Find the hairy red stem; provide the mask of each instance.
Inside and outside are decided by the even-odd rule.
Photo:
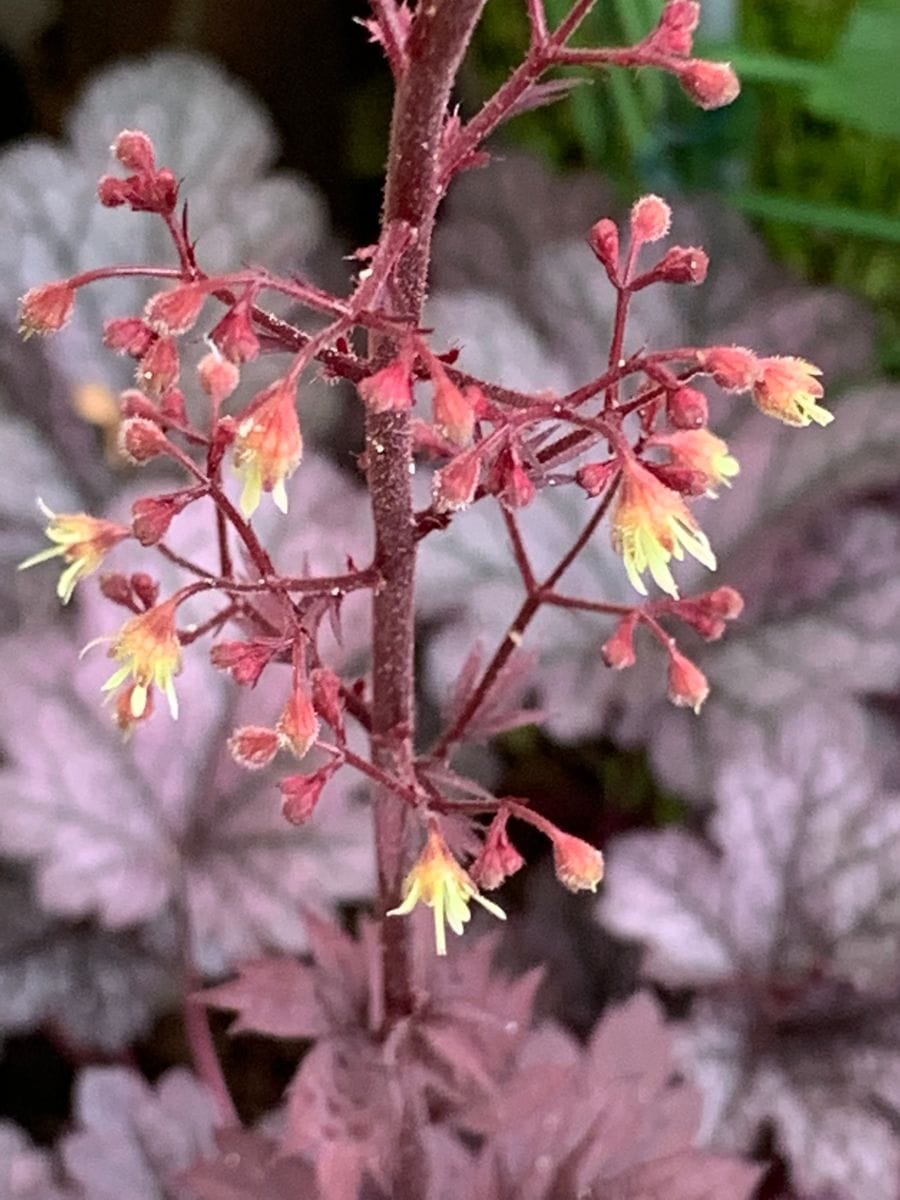
[[[417,9],[407,47],[408,65],[395,93],[386,181],[383,227],[386,234],[392,222],[405,221],[415,236],[398,259],[384,293],[390,315],[418,325],[421,320],[429,269],[432,232],[441,192],[438,179],[440,146],[454,78],[486,0],[436,0]],[[416,533],[411,491],[412,449],[409,415],[400,411],[367,415],[368,482],[376,534],[376,563],[384,583],[373,597],[372,762],[403,783],[412,783],[414,747],[414,585],[416,558]],[[399,902],[403,880],[415,850],[408,808],[389,789],[377,785],[373,788],[380,910],[384,912]],[[415,1007],[410,946],[410,924],[398,921],[381,922],[385,1020],[391,1024]],[[387,338],[370,337],[372,358],[386,360],[393,345]]]

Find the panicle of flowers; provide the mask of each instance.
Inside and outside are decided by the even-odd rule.
[[[525,865],[525,860],[510,840],[507,828],[509,816],[508,810],[501,809],[492,821],[480,852],[469,868],[470,876],[477,885],[486,890],[494,890]]]
[[[102,337],[109,349],[134,359],[136,385],[109,404],[128,461],[143,464],[161,453],[186,471],[187,486],[134,501],[131,528],[80,514],[46,514],[51,545],[21,565],[60,556],[66,564],[57,589],[64,602],[120,541],[129,537],[193,575],[193,581],[160,603],[157,579],[147,571],[104,575],[102,593],[130,613],[108,648],[118,667],[103,687],[115,696],[115,720],[126,734],[150,716],[157,688],[178,716],[175,684],[185,647],[212,632],[211,662],[242,687],[255,688],[264,671],[291,664],[290,685],[271,724],[240,724],[227,743],[236,762],[250,769],[265,768],[281,754],[304,761],[304,770],[278,781],[283,817],[296,826],[312,819],[326,785],[338,769],[354,767],[425,821],[424,844],[387,916],[407,916],[419,903],[432,910],[437,954],[447,954],[446,927],[461,935],[476,903],[501,920],[505,913],[480,891],[496,888],[525,864],[507,829],[510,817],[530,822],[550,839],[557,878],[571,891],[597,891],[604,869],[602,852],[511,798],[494,800],[454,774],[450,756],[476,730],[480,704],[491,703],[529,618],[547,603],[615,616],[616,624],[599,653],[617,671],[635,664],[635,630],[643,624],[666,648],[669,698],[698,712],[710,690],[706,679],[657,619],[677,619],[712,641],[742,609],[739,594],[724,586],[681,600],[670,564],[689,555],[712,571],[717,559],[688,501],[730,485],[740,470],[726,443],[707,427],[710,404],[695,383],[703,374],[731,395],[748,395],[762,411],[794,426],[830,422],[817,367],[797,357],[763,357],[741,346],[661,351],[627,346],[629,306],[636,293],[656,284],[699,285],[710,266],[702,246],[655,248],[670,232],[673,209],[660,195],[639,196],[622,225],[606,216],[592,226],[588,243],[616,291],[615,327],[605,374],[564,396],[519,392],[457,368],[457,348],[438,356],[419,317],[396,318],[400,262],[431,237],[407,219],[388,221],[350,297],[333,296],[297,278],[280,279],[254,267],[209,277],[198,263],[174,172],[159,165],[153,141],[141,131],[125,130],[111,148],[124,174],[105,175],[97,186],[101,204],[157,214],[169,232],[179,267],[147,268],[149,296],[141,312],[107,320]],[[390,736],[403,746],[395,776],[375,750],[368,761],[353,750],[351,719],[379,742],[378,687],[340,674],[321,661],[320,625],[337,617],[345,591],[365,587],[376,594],[414,565],[413,542],[460,519],[475,502],[500,503],[527,598],[501,650],[472,682],[432,752],[416,757],[411,724],[393,716]],[[372,565],[360,572],[348,557],[346,575],[315,578],[301,561],[297,577],[281,575],[251,521],[266,493],[283,513],[289,505],[286,485],[304,454],[296,397],[303,371],[317,364],[327,378],[351,381],[365,409],[368,443],[359,463],[368,469],[377,531]],[[692,57],[700,6],[693,0],[666,0],[655,29],[633,47],[591,51],[554,41],[530,7],[534,27],[530,54],[542,54],[542,67],[595,62],[660,67],[675,75],[690,98],[706,109],[730,102],[739,91],[731,66]],[[517,522],[521,511],[560,483],[583,489],[594,515],[544,584]],[[636,591],[647,597],[647,575],[667,596],[635,607],[556,593],[555,586],[610,509],[612,542]],[[80,286],[142,268],[102,268],[28,290],[20,303],[24,333],[53,333],[70,321]],[[164,543],[174,517],[201,497],[215,509],[216,569],[195,563]],[[492,813],[480,852],[466,871],[444,837],[456,801],[444,798],[437,771],[444,771],[452,793],[478,797],[456,815]],[[478,118],[466,123],[448,116],[435,168],[442,188],[457,170],[482,162]],[[230,412],[221,411],[240,388],[243,364],[275,349],[294,355],[292,368]],[[418,513],[408,507],[412,453],[390,477],[398,444],[423,454],[431,474],[431,503]],[[414,67],[406,41],[413,10],[392,4],[399,17],[382,41],[397,78]],[[264,306],[268,288],[324,318],[314,332],[277,317]],[[211,616],[179,632],[175,619],[182,600],[201,591],[219,602]],[[391,512],[404,526],[396,530],[378,504],[383,478],[391,478]],[[242,485],[239,507],[230,500],[227,455]],[[413,414],[417,387],[431,400],[431,412]],[[376,681],[405,666],[379,661],[372,672]],[[202,420],[190,395],[192,383],[206,403]],[[402,438],[381,438],[380,429],[404,431]],[[370,335],[371,356],[363,353],[361,332]],[[387,654],[375,633],[376,659]]]

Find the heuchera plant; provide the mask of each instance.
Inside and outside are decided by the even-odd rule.
[[[741,597],[726,585],[681,598],[671,565],[688,554],[713,571],[716,554],[692,511],[691,500],[732,485],[740,465],[708,425],[703,378],[791,426],[830,423],[815,365],[731,345],[625,349],[630,304],[647,287],[702,284],[709,263],[699,246],[657,248],[670,232],[671,208],[657,195],[636,199],[625,229],[603,217],[588,231],[589,244],[616,297],[614,331],[602,371],[565,395],[515,390],[457,369],[455,352],[435,344],[423,324],[434,224],[441,200],[459,172],[488,165],[487,139],[515,114],[560,98],[570,82],[544,78],[557,66],[657,68],[675,75],[690,98],[706,109],[729,103],[739,91],[732,68],[691,57],[699,3],[669,0],[655,29],[634,47],[585,48],[571,44],[595,0],[578,0],[554,29],[540,0],[528,0],[531,38],[525,59],[475,115],[464,121],[451,104],[456,76],[486,0],[373,1],[365,27],[387,55],[396,86],[381,233],[376,244],[358,250],[357,286],[345,298],[254,266],[208,275],[197,255],[178,181],[144,132],[125,130],[112,148],[122,170],[99,180],[99,202],[164,221],[177,257],[176,265],[108,264],[28,291],[20,306],[24,332],[50,334],[68,323],[83,287],[116,277],[146,278],[149,296],[143,313],[112,316],[101,333],[106,346],[136,362],[135,386],[121,394],[121,450],[138,465],[163,456],[184,469],[184,486],[135,501],[130,526],[80,513],[46,513],[50,546],[21,565],[60,558],[62,602],[129,539],[149,550],[146,572],[102,575],[102,593],[129,614],[106,646],[115,666],[105,686],[123,734],[139,734],[161,699],[178,718],[178,677],[184,655],[204,653],[242,689],[277,673],[284,694],[277,722],[235,728],[228,746],[248,771],[282,758],[281,807],[288,823],[313,822],[337,770],[354,770],[371,780],[378,890],[375,918],[358,944],[329,928],[312,932],[317,967],[265,963],[208,996],[208,1003],[239,1010],[244,1029],[321,1039],[293,1086],[283,1149],[314,1162],[322,1196],[354,1196],[367,1177],[393,1195],[444,1195],[426,1164],[464,1155],[418,1136],[434,1113],[435,1061],[451,1063],[439,1104],[457,1116],[486,1080],[507,1077],[515,1099],[502,1113],[472,1110],[454,1126],[496,1141],[465,1194],[483,1196],[676,1196],[700,1162],[689,1149],[693,1101],[638,1152],[648,1108],[632,1098],[630,1154],[611,1167],[609,1111],[578,1110],[574,1097],[614,1061],[609,1021],[576,1071],[574,1048],[540,1043],[510,1066],[529,1007],[465,955],[469,982],[461,989],[443,965],[418,962],[409,914],[420,905],[432,909],[437,956],[447,955],[446,926],[461,935],[475,903],[500,919],[504,910],[486,895],[525,864],[508,831],[509,822],[527,822],[550,840],[558,880],[571,890],[596,890],[604,872],[601,853],[511,796],[494,796],[456,767],[457,749],[496,731],[513,655],[538,611],[549,605],[596,614],[609,625],[597,638],[609,667],[623,671],[635,662],[634,632],[643,625],[666,649],[671,702],[699,713],[710,687],[676,642],[679,624],[717,640],[742,609]],[[416,741],[415,600],[417,547],[477,504],[499,504],[524,595],[492,657],[463,662],[445,725],[429,747]],[[315,370],[355,384],[367,428],[358,464],[367,484],[374,534],[373,559],[328,576],[285,570],[264,543],[252,518],[262,504],[303,525],[303,512],[288,512],[287,479],[304,465],[299,407],[305,378]],[[516,515],[550,487],[579,487],[593,502],[584,527],[547,575],[537,575]],[[627,605],[565,591],[564,576],[609,515],[612,541],[637,596]],[[339,626],[343,599],[360,590],[372,595],[371,678],[347,677],[323,653],[320,631]],[[219,571],[210,572],[167,546],[169,526],[201,499],[211,504]],[[207,1028],[196,1020],[189,1027],[198,1072],[217,1096],[223,1122],[236,1118]],[[548,1135],[515,1115],[544,1092],[557,1134],[539,1181],[521,1151]],[[696,1195],[747,1196],[754,1172],[722,1162]],[[634,1067],[644,1093],[674,1112],[666,1047],[656,1063]],[[287,354],[290,361],[253,397],[240,396],[243,364]],[[329,1090],[369,1103],[363,1133],[351,1114],[327,1119]],[[161,555],[184,572],[183,587],[161,596],[150,555]],[[638,1007],[624,1020],[634,1040],[660,1038],[658,1015]],[[178,383],[192,370],[208,402],[205,419],[193,416]],[[414,507],[413,476],[420,462],[434,467],[430,504]],[[310,314],[309,323],[284,320],[266,307],[279,294]],[[195,596],[212,603],[204,620],[185,626],[179,609]],[[196,1184],[202,1195],[233,1194],[212,1170]],[[267,1163],[270,1143],[260,1139],[251,1151]],[[294,1184],[273,1182],[267,1194],[286,1195]],[[313,747],[324,765],[302,770]],[[562,1073],[554,1084],[545,1071],[552,1060]]]

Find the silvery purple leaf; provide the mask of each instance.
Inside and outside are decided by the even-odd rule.
[[[100,705],[99,685],[110,670],[100,651],[76,664],[77,645],[88,633],[73,642],[57,634],[10,641],[5,649],[7,671],[0,685],[10,717],[5,731],[6,749],[14,765],[0,776],[0,843],[7,853],[34,861],[41,904],[68,918],[95,913],[112,929],[154,919],[171,905],[184,887],[199,960],[213,973],[269,947],[298,950],[306,944],[298,906],[303,899],[367,895],[371,878],[367,814],[352,797],[353,780],[345,774],[334,781],[312,823],[305,828],[288,827],[281,816],[275,769],[252,774],[234,765],[225,743],[235,725],[256,721],[261,707],[269,720],[278,710],[278,693],[262,687],[248,697],[198,655],[191,655],[178,685],[184,711],[176,724],[160,711],[125,744]]]
[[[70,1177],[93,1200],[168,1200],[180,1175],[197,1160],[211,1156],[214,1145],[214,1131],[218,1122],[211,1097],[190,1072],[179,1067],[170,1070],[151,1086],[137,1072],[121,1067],[86,1068],[77,1079],[74,1101],[75,1129],[61,1142],[61,1156]]]
[[[278,144],[267,114],[245,88],[206,59],[181,51],[164,51],[144,60],[120,63],[104,70],[88,87],[72,114],[67,144],[32,138],[0,155],[0,205],[5,213],[7,234],[0,249],[0,307],[12,322],[18,297],[35,284],[99,266],[120,263],[175,264],[172,243],[160,219],[120,209],[102,209],[95,196],[98,177],[113,167],[108,145],[123,128],[142,128],[156,140],[159,159],[185,181],[192,230],[204,268],[211,272],[240,269],[247,262],[263,262],[272,269],[291,270],[310,255],[325,234],[321,202],[308,185],[285,173],[272,174]],[[101,383],[115,390],[130,383],[132,365],[105,350],[99,339],[105,318],[138,313],[157,286],[145,280],[119,280],[89,287],[80,294],[72,324],[45,345],[52,362],[72,388]]]
[[[20,1034],[48,1022],[78,1046],[95,1047],[106,1052],[122,1049],[148,1030],[153,1017],[173,999],[171,932],[160,928],[119,933],[104,932],[88,922],[75,923],[53,920],[38,908],[23,877],[6,870],[0,877],[0,904],[6,916],[0,939],[0,1031]]]
[[[11,1122],[0,1122],[0,1200],[80,1200],[76,1193],[61,1181],[50,1153],[34,1147],[24,1132]]]
[[[800,1187],[836,1187],[864,1200],[888,1200],[895,1195],[900,1159],[891,1116],[900,1100],[900,956],[897,938],[900,883],[900,802],[880,789],[880,769],[885,757],[860,709],[809,704],[789,717],[746,726],[719,776],[710,844],[679,831],[623,836],[610,849],[602,917],[609,928],[646,946],[645,973],[666,985],[699,991],[682,1039],[684,1061],[707,1095],[706,1130],[716,1143],[749,1148],[763,1122],[774,1119],[779,1146],[791,1162]]]

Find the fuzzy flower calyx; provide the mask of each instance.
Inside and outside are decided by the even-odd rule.
[[[804,427],[814,422],[824,427],[834,419],[833,414],[816,402],[824,395],[823,385],[817,377],[821,375],[820,369],[802,358],[775,356],[759,360],[759,375],[753,387],[753,399],[762,412],[793,426]]]
[[[433,910],[437,954],[444,957],[447,953],[446,924],[458,935],[463,934],[465,925],[470,919],[470,903],[473,899],[499,919],[505,919],[505,913],[501,908],[480,894],[473,880],[452,855],[439,831],[433,826],[429,831],[425,848],[404,882],[402,903],[386,915],[408,915],[420,901]]]
[[[245,516],[251,516],[257,509],[263,492],[270,492],[277,508],[283,513],[287,513],[288,501],[285,484],[302,458],[303,442],[296,410],[295,386],[287,377],[277,381],[259,395],[246,416],[239,422],[234,447],[234,466],[244,483],[240,506]]]
[[[702,671],[673,645],[669,650],[668,691],[669,698],[675,706],[691,708],[695,714],[699,714],[702,706],[709,694],[710,688],[706,677]]]
[[[96,571],[109,551],[131,533],[128,528],[110,521],[94,518],[84,513],[70,514],[55,514],[40,500],[39,505],[48,522],[45,533],[53,544],[19,564],[19,569],[25,569],[55,557],[62,557],[67,564],[57,584],[57,594],[64,604],[68,603],[79,580]]]
[[[566,834],[556,829],[551,835],[555,872],[560,882],[569,890],[575,892],[582,890],[596,891],[604,873],[604,860],[601,852],[582,839]]]
[[[673,598],[678,598],[678,590],[669,566],[670,559],[683,560],[685,550],[710,570],[716,568],[716,559],[706,536],[701,530],[682,497],[666,486],[635,459],[629,456],[623,463],[621,488],[613,525],[613,546],[622,555],[629,580],[640,594],[648,595],[642,576],[648,570],[659,587]]]
[[[697,472],[704,477],[706,494],[713,496],[720,485],[731,486],[731,479],[740,472],[739,462],[729,453],[727,444],[707,429],[701,428],[692,430],[679,430],[666,434],[658,434],[651,439],[651,444],[661,446],[669,451],[675,465]]]
[[[166,695],[173,720],[178,717],[178,702],[174,687],[174,677],[181,671],[181,647],[175,624],[175,616],[180,597],[176,596],[130,619],[113,639],[109,654],[123,665],[103,684],[103,691],[113,691],[130,677],[134,680],[131,695],[130,711],[133,718],[140,719],[147,706],[150,687],[155,685]]]
[[[47,334],[57,332],[67,324],[71,317],[74,309],[76,294],[75,289],[65,280],[46,284],[32,288],[21,298],[19,306],[20,330],[26,337],[32,334]]]

